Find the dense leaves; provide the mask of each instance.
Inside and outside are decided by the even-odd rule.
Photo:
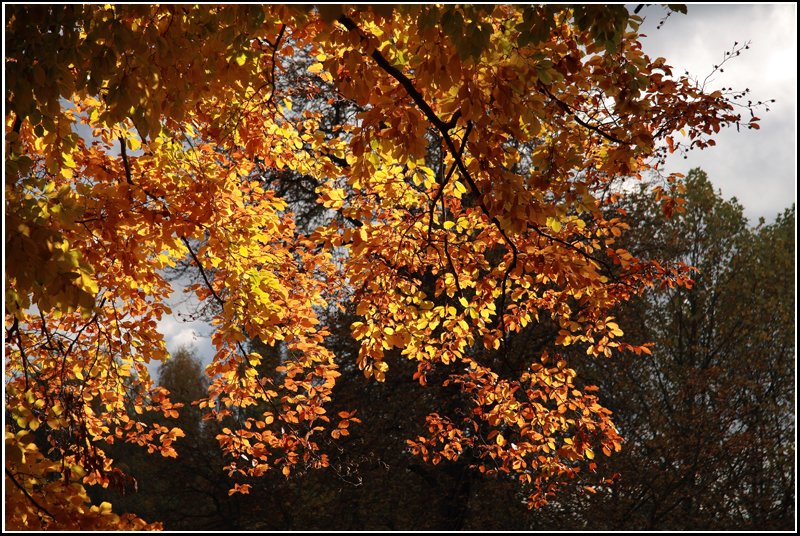
[[[597,479],[584,473],[544,508],[528,512],[513,482],[468,470],[472,459],[468,452],[454,462],[425,465],[405,451],[399,439],[420,434],[429,408],[453,414],[470,410],[470,397],[459,395],[457,386],[437,387],[440,376],[432,376],[428,387],[411,381],[414,364],[400,361],[383,383],[368,382],[358,370],[345,367],[334,391],[335,407],[356,407],[363,424],[340,439],[331,461],[334,470],[310,472],[288,480],[274,474],[251,480],[250,494],[227,496],[230,484],[218,470],[221,460],[209,446],[214,434],[194,435],[199,416],[182,414],[179,424],[188,434],[177,446],[179,456],[155,467],[152,460],[134,452],[116,455],[139,481],[139,493],[109,492],[96,500],[108,500],[122,510],[164,520],[166,528],[317,529],[423,530],[620,529],[792,529],[794,512],[793,475],[793,311],[794,213],[790,209],[773,223],[749,227],[736,201],[724,201],[713,192],[703,173],[693,170],[686,181],[685,211],[668,221],[647,191],[628,194],[619,201],[644,232],[629,237],[629,246],[642,255],[689,260],[697,266],[691,290],[663,288],[624,305],[617,313],[629,336],[655,341],[652,356],[624,356],[611,360],[587,360],[575,355],[579,376],[597,383],[606,406],[614,409],[615,421],[626,439],[621,450],[597,468],[612,480],[597,486]],[[531,323],[510,341],[509,361],[524,361],[532,350],[559,337],[555,328]],[[183,393],[186,384],[200,390],[200,369],[180,352],[159,379],[170,391]],[[330,341],[335,354],[350,357],[358,350],[343,335]],[[345,335],[352,318],[342,314],[330,322],[331,333]]]
[[[594,466],[595,453],[619,450],[621,440],[609,413],[562,355],[568,346],[591,356],[609,356],[618,349],[649,354],[648,346],[626,343],[614,312],[620,304],[654,286],[687,284],[686,266],[641,258],[616,243],[629,224],[606,208],[622,181],[654,169],[671,144],[661,143],[683,129],[693,147],[703,148],[722,126],[741,123],[730,102],[642,54],[636,31],[639,20],[621,7],[561,8],[421,6],[373,10],[328,6],[316,11],[282,6],[28,6],[10,7],[6,22],[6,371],[8,526],[70,529],[144,524],[114,515],[106,504],[90,508],[83,484],[113,485],[119,476],[106,447],[123,441],[172,458],[183,429],[164,424],[184,409],[151,381],[147,364],[168,357],[156,322],[170,312],[165,268],[188,261],[199,274],[190,290],[213,309],[215,357],[207,369],[208,391],[197,403],[209,420],[223,424],[217,436],[231,478],[251,479],[276,468],[283,476],[331,465],[324,445],[360,421],[352,407],[331,411],[333,389],[344,365],[329,346],[328,311],[337,304],[356,303],[352,335],[359,345],[355,361],[368,378],[385,381],[392,359],[407,358],[417,363],[413,377],[423,386],[431,376],[457,388],[473,409],[455,416],[430,407],[425,432],[407,439],[409,447],[425,461],[456,460],[469,453],[469,466],[483,473],[508,475],[520,483],[531,506],[544,505],[561,483]],[[275,184],[283,180],[312,184],[324,211],[299,226]],[[511,335],[538,322],[555,326],[559,339],[512,364],[506,359]],[[668,211],[674,206],[672,176],[655,195]],[[232,492],[247,493],[250,484],[235,483]],[[264,350],[251,352],[247,341],[257,341]]]

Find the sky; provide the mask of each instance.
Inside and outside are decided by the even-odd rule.
[[[760,130],[743,130],[737,133],[735,128],[722,131],[716,138],[717,146],[701,151],[690,151],[687,161],[676,154],[667,162],[668,171],[686,172],[693,167],[702,167],[725,198],[736,197],[743,206],[747,217],[753,225],[763,216],[768,222],[797,199],[796,180],[797,69],[796,64],[797,36],[797,4],[719,5],[702,5],[688,5],[688,14],[673,13],[660,29],[656,29],[665,12],[663,8],[651,5],[640,12],[646,19],[639,32],[647,35],[642,41],[644,51],[652,57],[665,57],[676,75],[686,70],[696,78],[704,79],[722,59],[735,42],[750,42],[750,48],[724,66],[724,73],[716,74],[709,86],[711,90],[729,87],[737,89],[750,88],[753,101],[776,99],[769,112],[757,113],[761,126]]]
[[[158,330],[164,335],[168,351],[174,354],[179,348],[184,347],[191,350],[205,364],[211,363],[215,350],[210,338],[213,328],[206,322],[202,320],[186,320],[192,314],[196,301],[193,297],[184,294],[178,284],[172,283],[175,289],[169,301],[173,315],[166,315],[158,323]],[[159,364],[154,362],[151,367],[151,374],[157,371]]]
[[[666,170],[687,173],[692,167],[702,167],[725,198],[736,197],[743,206],[747,216],[754,225],[762,217],[769,221],[796,200],[796,125],[797,79],[796,60],[797,38],[797,6],[793,4],[721,5],[689,5],[687,14],[674,13],[657,29],[666,11],[658,6],[648,6],[639,13],[646,19],[639,31],[647,36],[642,39],[644,51],[652,57],[664,56],[676,74],[687,71],[696,78],[705,78],[736,42],[750,42],[750,48],[724,66],[724,73],[717,74],[708,86],[711,90],[727,87],[738,89],[750,88],[754,101],[776,99],[769,112],[761,113],[761,130],[723,131],[716,138],[717,146],[701,151],[691,151],[687,160],[676,154],[667,161]],[[211,327],[202,321],[185,322],[175,315],[162,319],[159,325],[171,352],[183,345],[193,346],[203,361],[209,362],[214,352],[210,339]],[[174,314],[191,312],[191,302],[173,305]],[[173,294],[173,300],[183,299],[184,295],[179,290]]]

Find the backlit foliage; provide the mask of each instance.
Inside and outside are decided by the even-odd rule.
[[[605,210],[622,180],[651,171],[675,145],[670,136],[684,129],[692,147],[703,148],[721,127],[741,121],[726,97],[673,74],[664,59],[644,56],[636,30],[639,20],[622,6],[466,7],[293,8],[284,6],[14,6],[8,7],[6,23],[6,215],[6,521],[9,528],[144,528],[144,521],[115,515],[107,503],[91,507],[83,485],[114,486],[124,477],[104,453],[104,445],[123,440],[169,457],[183,431],[140,415],[154,412],[165,424],[182,409],[151,381],[147,364],[168,357],[157,321],[170,313],[165,268],[189,259],[198,273],[197,298],[214,304],[214,359],[208,367],[209,395],[198,403],[212,419],[240,418],[217,437],[233,473],[256,477],[271,469],[287,474],[330,464],[322,446],[360,421],[353,412],[327,412],[340,363],[324,343],[328,333],[320,312],[346,295],[358,304],[352,335],[360,344],[358,367],[381,382],[399,354],[418,363],[415,379],[424,384],[433,368],[450,366],[452,382],[474,403],[471,415],[441,415],[432,407],[425,435],[409,439],[409,449],[426,460],[456,459],[469,449],[478,471],[507,474],[520,481],[532,507],[545,503],[561,483],[618,449],[622,440],[591,386],[582,386],[558,348],[576,344],[592,359],[623,351],[649,353],[647,346],[628,346],[610,310],[653,285],[684,285],[689,280],[686,268],[640,260],[614,243],[630,224]],[[309,232],[298,230],[288,203],[264,186],[265,178],[284,171],[312,178],[328,216]],[[554,322],[561,331],[555,347],[529,358],[528,368],[492,367],[511,334],[532,322]],[[247,342],[256,338],[282,354],[277,370],[265,372],[260,354],[248,350]],[[667,211],[677,206],[674,176],[657,192]],[[291,86],[278,81],[299,64],[303,72]],[[331,115],[345,101],[354,113]]]

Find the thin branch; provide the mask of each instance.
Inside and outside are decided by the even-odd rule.
[[[14,316],[14,320],[11,327],[7,328],[6,332],[5,341],[7,343],[11,342],[11,339],[14,332],[19,330],[19,321],[15,314]]]
[[[206,272],[189,243],[185,237],[181,237],[181,240],[187,248],[192,258],[197,266],[204,281],[206,286],[221,306],[224,306],[225,302],[223,298],[221,298],[212,285],[206,273]]]
[[[455,159],[449,170],[441,182],[438,190],[431,202],[429,213],[428,243],[431,241],[431,235],[433,224],[433,216],[436,205],[443,194],[444,190],[457,166]],[[467,125],[467,129],[462,139],[457,158],[461,160],[469,136],[473,126],[471,120]]]
[[[454,279],[459,296],[463,298],[463,292],[462,288],[460,284],[458,273],[456,269],[449,251],[448,240],[447,235],[449,234],[445,230],[444,236],[444,240],[443,247],[451,272],[453,273]],[[442,199],[442,209],[444,214],[445,208],[444,203],[444,199]]]
[[[120,152],[123,162],[126,178],[126,182],[131,186],[137,186],[133,181],[131,168],[126,148],[126,143],[122,137],[118,137],[121,149]],[[171,215],[165,198],[156,195],[152,193],[146,188],[141,188],[148,198],[161,203],[164,209],[160,211],[152,211],[153,213],[168,217]],[[94,219],[86,219],[78,222],[81,223],[91,221]],[[129,199],[133,202],[132,194],[128,192]],[[145,207],[144,202],[139,206]],[[96,219],[103,219],[101,218],[93,218]]]
[[[42,324],[41,329],[47,341],[48,348],[52,350],[55,349],[53,342],[46,324],[46,320],[43,311],[39,309],[39,314]],[[16,322],[16,316],[15,319]]]
[[[96,322],[99,316],[99,310],[98,310],[89,321],[80,328],[75,337],[70,343],[67,349],[63,354],[65,359],[70,354],[78,340],[89,325]],[[102,308],[106,301],[105,296],[97,307],[98,309]]]
[[[405,88],[407,93],[414,101],[427,118],[434,124],[439,131],[447,132],[451,127],[448,125],[456,123],[452,119],[446,123],[439,118],[417,90],[414,86],[412,81],[386,59],[377,48],[372,52],[371,56],[381,68],[393,77]],[[362,38],[366,37],[354,21],[345,15],[341,15],[337,20],[350,31],[356,31]],[[456,112],[454,117],[457,122],[456,115],[460,116],[460,112]]]
[[[448,131],[449,130],[450,130],[456,126],[458,119],[462,116],[461,111],[460,109],[455,112],[451,118],[445,125]],[[464,138],[466,140],[467,133]]]
[[[272,47],[273,49],[271,57],[271,72],[270,81],[272,88],[269,96],[266,101],[266,105],[269,106],[271,105],[276,89],[275,84],[275,59],[278,48],[281,40],[284,34],[286,27],[283,23],[276,38],[275,43]]]
[[[222,141],[227,140],[239,126],[244,118],[252,101],[256,98],[267,85],[271,85],[270,93],[266,100],[262,100],[260,104],[265,104],[268,108],[273,107],[273,99],[276,91],[275,82],[275,57],[282,38],[287,26],[283,24],[278,33],[274,44],[269,40],[263,37],[263,41],[267,43],[272,49],[269,81],[264,81],[252,94],[245,102],[238,107],[236,117],[226,122],[226,130],[228,124],[232,124],[228,130]]]
[[[21,336],[21,332],[19,328],[19,321],[15,314],[12,327],[8,330],[7,341],[10,341],[11,333],[15,332],[22,362],[25,382],[25,390],[28,391],[29,387],[28,359],[25,353]]]
[[[37,502],[28,491],[22,484],[18,482],[14,475],[8,467],[5,470],[6,475],[17,488],[21,490],[26,497],[37,509],[45,514],[52,519],[55,520],[55,516],[51,513],[44,507]]]
[[[127,153],[125,140],[120,136],[118,139],[120,143],[120,152],[123,162],[126,177],[126,181],[129,185],[133,186],[132,176],[131,169]]]
[[[630,143],[622,140],[612,135],[607,133],[598,127],[587,122],[581,119],[573,109],[566,103],[559,99],[543,84],[539,83],[538,87],[541,92],[545,94],[564,111],[574,119],[581,126],[597,133],[608,140],[621,145],[630,145]]]
[[[531,227],[536,233],[552,242],[558,243],[572,250],[593,262],[604,267],[610,275],[612,272],[612,267],[604,260],[596,258],[578,247],[574,244],[551,235],[543,231],[537,226],[531,224]]]

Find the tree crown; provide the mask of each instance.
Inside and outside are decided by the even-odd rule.
[[[541,505],[581,469],[595,470],[595,451],[610,455],[622,441],[608,412],[580,381],[560,350],[574,344],[593,357],[624,351],[649,354],[648,346],[627,344],[612,311],[617,305],[657,284],[680,285],[689,281],[686,267],[637,258],[615,242],[630,226],[614,207],[620,182],[656,169],[665,152],[675,150],[674,133],[684,129],[693,148],[704,148],[722,126],[742,123],[726,94],[705,92],[687,77],[674,77],[665,59],[646,57],[638,40],[638,18],[621,6],[413,6],[394,9],[323,6],[314,11],[288,6],[14,6],[6,22],[6,261],[7,440],[11,527],[144,527],[143,522],[88,503],[83,484],[113,485],[116,472],[102,445],[125,440],[172,457],[180,429],[138,419],[143,411],[173,419],[181,408],[150,380],[147,363],[168,357],[156,322],[169,312],[166,267],[189,261],[199,275],[190,290],[213,307],[215,357],[206,370],[210,386],[198,405],[213,419],[233,422],[217,436],[232,475],[253,478],[275,468],[285,473],[330,465],[324,446],[358,420],[353,411],[327,412],[341,364],[329,347],[328,310],[337,303],[355,303],[356,362],[367,376],[383,382],[393,358],[416,360],[415,381],[443,380],[459,389],[470,409],[448,415],[434,407],[426,422],[427,433],[408,440],[411,451],[434,463],[469,455],[481,473],[511,475],[526,489],[530,506]],[[509,362],[507,348],[515,333],[534,321],[552,325],[558,336],[523,362]],[[277,184],[310,185],[323,210],[298,228],[291,199],[276,195]],[[667,211],[676,205],[673,175],[655,194]],[[248,351],[246,342],[258,339],[277,356]]]

